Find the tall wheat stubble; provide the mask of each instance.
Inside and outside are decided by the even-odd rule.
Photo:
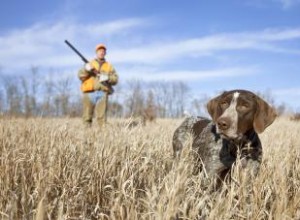
[[[204,185],[206,175],[200,174],[194,177],[191,173],[192,161],[189,154],[191,143],[187,145],[180,160],[173,162],[171,141],[173,132],[180,123],[181,119],[161,119],[154,123],[129,129],[126,120],[110,120],[111,124],[103,130],[99,130],[96,126],[85,132],[79,119],[0,119],[0,219],[177,219],[300,219],[300,123],[279,117],[260,137],[263,145],[263,163],[258,177],[249,183],[246,175],[239,171],[234,172],[234,181],[224,186],[219,192],[211,192]]]

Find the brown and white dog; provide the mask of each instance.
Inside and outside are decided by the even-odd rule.
[[[178,157],[189,136],[192,135],[193,139],[192,148],[193,148],[195,163],[193,173],[196,174],[204,168],[208,177],[212,177],[216,176],[223,180],[239,157],[243,168],[249,168],[256,174],[262,159],[262,148],[260,140],[257,133],[261,133],[273,122],[276,117],[276,113],[274,109],[262,99],[250,91],[242,90],[233,90],[227,91],[208,102],[207,107],[208,112],[212,118],[212,121],[203,117],[187,117],[180,126],[175,130],[173,138],[173,147],[174,157]]]

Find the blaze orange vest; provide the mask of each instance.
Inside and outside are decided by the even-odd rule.
[[[82,92],[92,92],[94,91],[95,77],[89,77],[89,78],[82,82],[81,87],[80,87]]]
[[[89,62],[92,67],[98,72],[108,74],[111,72],[112,72],[113,68],[111,64],[107,62],[104,62],[100,68],[100,63],[96,60],[95,59]],[[91,76],[81,84],[81,91],[84,92],[93,92],[94,90],[94,86],[96,78],[95,76]]]

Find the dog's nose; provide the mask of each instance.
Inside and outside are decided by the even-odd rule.
[[[217,122],[217,125],[220,130],[227,130],[230,126],[230,120],[227,118],[219,118]]]

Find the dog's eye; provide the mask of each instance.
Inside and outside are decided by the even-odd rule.
[[[245,110],[249,109],[250,105],[249,107],[249,104],[245,103],[246,104],[239,105],[238,104],[237,109],[241,111],[245,111]]]
[[[220,105],[222,109],[223,108],[227,108],[229,106],[228,102],[224,101],[221,101]]]

